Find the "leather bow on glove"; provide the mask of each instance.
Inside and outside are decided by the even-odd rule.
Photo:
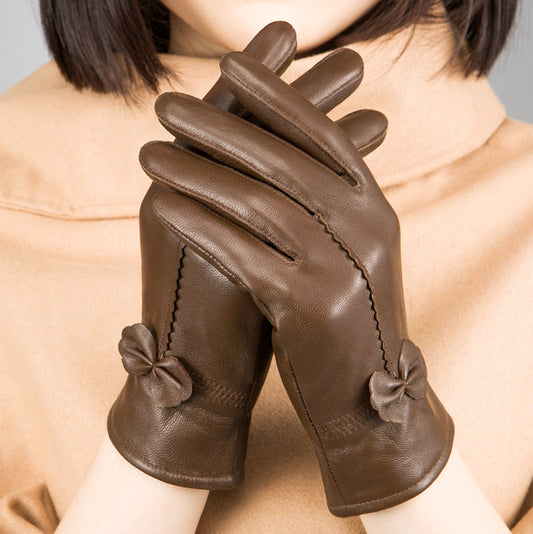
[[[140,211],[143,297],[142,302],[142,322],[124,329],[119,348],[128,378],[108,417],[108,433],[115,447],[132,464],[152,476],[170,483],[197,488],[216,489],[233,488],[242,481],[251,411],[264,381],[271,355],[270,326],[258,310],[249,293],[236,285],[209,262],[186,246],[182,239],[159,222],[152,211],[152,199],[163,188],[153,183],[143,201]],[[334,54],[294,82],[294,87],[322,110],[328,111],[349,95],[358,85],[362,75],[360,59],[354,55]],[[282,73],[292,61],[296,48],[294,28],[283,22],[276,22],[264,27],[243,52],[263,63],[268,73]],[[384,136],[387,121],[377,112],[365,111],[344,119],[343,127],[366,153],[378,146]],[[203,100],[229,113],[242,116],[241,121],[262,122],[249,114],[220,79]]]
[[[223,81],[249,112],[265,123],[270,132],[190,96],[178,93],[163,94],[155,107],[164,111],[164,124],[179,139],[195,147],[194,151],[160,141],[143,147],[140,160],[150,177],[177,190],[163,192],[154,198],[154,210],[163,223],[206,260],[248,293],[273,327],[272,338],[279,370],[288,394],[315,447],[331,512],[342,517],[370,512],[398,504],[422,492],[440,474],[450,454],[453,438],[453,422],[427,382],[425,363],[418,347],[408,338],[401,274],[399,221],[346,132],[300,94],[257,61],[243,53],[227,53],[220,62]]]

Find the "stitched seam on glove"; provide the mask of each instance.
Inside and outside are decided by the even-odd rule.
[[[328,224],[320,213],[317,213],[316,216],[320,223],[322,224],[326,231],[339,246],[348,256],[352,261],[356,268],[360,270],[367,283],[367,288],[369,292],[369,298],[371,302],[374,313],[374,319],[376,323],[376,329],[379,335],[379,339],[381,343],[382,356],[384,363],[384,368],[396,377],[397,373],[393,366],[393,362],[387,357],[387,353],[385,343],[382,332],[383,330],[378,311],[377,305],[374,298],[374,289],[370,280],[370,277],[364,266],[359,261],[349,248],[335,232],[330,228]]]
[[[317,426],[317,430],[321,433],[323,439],[334,439],[342,437],[346,437],[359,430],[365,424],[367,420],[365,416],[372,416],[376,412],[369,406],[360,411],[353,410],[327,422]]]
[[[204,378],[195,372],[192,372],[195,389],[204,393],[206,397],[231,407],[243,409],[247,407],[247,403],[249,394],[245,392],[239,392],[231,389],[225,386]]]
[[[179,296],[181,285],[181,281],[183,274],[183,264],[185,253],[186,246],[182,246],[180,251],[179,262],[177,270],[176,283],[175,295],[173,303],[173,309],[170,318],[170,323],[167,338],[166,349],[170,351],[170,345],[173,335],[175,331],[175,326],[177,318],[177,313],[179,305]]]
[[[346,504],[346,500],[337,481],[329,462],[323,444],[322,439],[317,429],[317,427],[313,421],[308,410],[302,393],[299,386],[294,370],[289,358],[284,354],[283,356],[286,360],[290,369],[292,378],[297,390],[300,401],[303,407],[306,414],[307,418],[312,426],[315,433],[318,439],[328,471],[344,503]]]
[[[173,286],[173,290],[169,290],[165,293],[168,295],[167,300],[167,320],[163,327],[161,338],[158,343],[158,359],[161,359],[165,353],[169,348],[171,337],[171,331],[173,324],[174,316],[177,305],[177,303],[183,256],[185,247],[178,244],[175,253],[175,260],[178,264],[176,277],[171,279],[169,286]],[[163,339],[167,340],[163,345]]]

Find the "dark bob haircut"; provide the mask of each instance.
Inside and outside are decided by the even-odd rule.
[[[170,26],[169,11],[157,0],[40,0],[41,19],[47,44],[64,77],[78,89],[89,88],[97,92],[127,95],[134,86],[143,85],[157,92],[159,79],[169,74],[157,53],[166,52],[169,44]],[[329,41],[312,50],[300,53],[296,57],[333,49],[353,42],[373,39],[418,23],[432,23],[439,20],[434,9],[441,1],[456,36],[456,50],[451,59],[465,50],[464,76],[487,74],[503,48],[514,20],[517,8],[517,0],[380,0],[367,14]]]

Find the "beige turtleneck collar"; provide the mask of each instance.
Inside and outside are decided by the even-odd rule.
[[[137,156],[140,146],[151,139],[168,139],[169,135],[159,124],[153,112],[154,95],[141,94],[139,107],[127,106],[120,97],[76,91],[62,79],[54,63],[50,62],[0,97],[0,114],[3,118],[3,127],[0,133],[0,154],[3,164],[4,177],[0,184],[0,206],[63,218],[77,219],[135,217],[149,181],[138,165]],[[505,111],[485,78],[465,78],[457,68],[440,71],[453,50],[453,37],[448,25],[417,26],[405,51],[401,54],[411,34],[411,28],[389,38],[349,45],[361,55],[365,64],[365,77],[359,89],[329,114],[336,119],[356,109],[373,108],[384,112],[390,122],[385,143],[366,160],[381,186],[387,188],[421,176],[458,159],[484,144],[503,121]],[[160,57],[179,74],[177,80],[163,84],[161,89],[183,91],[201,98],[218,78],[218,59],[164,54]],[[289,83],[328,53],[327,52],[296,59],[282,77]]]

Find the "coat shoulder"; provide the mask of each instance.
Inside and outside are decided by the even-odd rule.
[[[487,141],[486,148],[490,149],[494,157],[510,163],[516,158],[520,158],[518,162],[526,164],[524,171],[527,170],[527,162],[529,162],[529,170],[533,172],[533,124],[528,123],[507,117],[496,131]]]
[[[0,182],[0,207],[64,219],[89,219],[125,217],[136,217],[141,199],[150,183],[138,164],[138,150],[147,140],[170,137],[160,125],[153,111],[154,94],[141,94],[137,103],[128,103],[120,96],[76,89],[63,78],[55,62],[50,61],[0,96],[0,114],[2,121],[0,132],[0,156],[2,175]]]

